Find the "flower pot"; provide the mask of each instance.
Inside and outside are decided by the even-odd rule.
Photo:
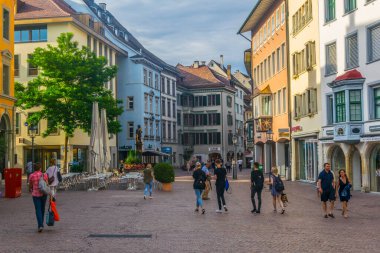
[[[173,191],[172,190],[172,183],[162,183],[162,191],[169,192]]]

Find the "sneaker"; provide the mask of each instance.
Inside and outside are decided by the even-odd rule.
[[[281,214],[284,214],[285,213],[285,209],[282,209]]]
[[[328,218],[328,215],[326,214],[325,213],[324,218]]]
[[[256,213],[259,214],[260,212],[260,210],[257,210]]]
[[[222,210],[218,209],[217,208],[216,213],[222,213]]]
[[[197,208],[193,211],[195,212],[199,212],[199,209]]]
[[[335,216],[331,213],[327,215],[331,217],[331,218],[335,218]]]
[[[205,214],[206,210],[204,209],[202,209],[202,214]]]
[[[41,227],[40,228],[39,226],[38,231],[40,234],[43,230],[43,228]]]
[[[149,199],[152,199],[154,197],[150,196],[149,195]]]
[[[144,200],[146,200],[146,196],[144,194]]]
[[[250,213],[253,213],[258,212],[256,211],[258,210],[254,209],[250,211],[252,212]]]
[[[228,210],[226,206],[224,206],[225,213],[226,212],[228,212]]]

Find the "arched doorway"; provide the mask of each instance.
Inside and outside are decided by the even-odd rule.
[[[353,190],[361,190],[362,186],[362,178],[361,161],[361,157],[359,152],[356,148],[352,155],[351,159],[352,171],[352,178]]]
[[[370,156],[370,166],[369,170],[370,174],[370,190],[376,192],[380,192],[380,145],[376,145],[373,149]]]
[[[331,161],[331,168],[334,173],[335,176],[338,176],[338,171],[341,169],[346,169],[345,158],[345,156],[343,150],[338,146],[336,146],[332,152]]]
[[[4,170],[8,165],[9,157],[10,151],[9,153],[10,145],[9,131],[10,129],[10,121],[8,115],[4,114],[3,115],[0,120],[0,172],[3,176]]]

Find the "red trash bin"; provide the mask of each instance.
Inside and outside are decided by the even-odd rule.
[[[9,169],[5,169],[4,173],[5,185],[5,197],[8,198],[16,198],[21,196],[22,175],[22,169],[18,168],[7,168]]]

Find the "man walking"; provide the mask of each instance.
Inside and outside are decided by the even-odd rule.
[[[206,175],[205,190],[203,191],[202,198],[204,200],[209,200],[210,198],[208,196],[209,192],[211,188],[211,176],[209,171],[210,165],[211,165],[209,161],[202,167],[202,170]]]
[[[264,183],[264,177],[263,173],[259,169],[259,163],[255,161],[253,170],[251,172],[251,199],[253,207],[253,209],[250,213],[260,213],[261,205],[261,195]],[[258,204],[258,208],[256,208],[255,196],[257,192]]]
[[[325,214],[324,217],[327,218],[329,217],[334,218],[333,211],[334,207],[335,195],[335,187],[334,176],[332,172],[331,171],[331,166],[329,163],[325,163],[324,166],[324,170],[320,172],[318,179],[317,187],[320,194],[321,195],[322,207]],[[330,210],[328,213],[327,206],[327,201],[331,202],[330,203]]]
[[[239,170],[241,173],[243,166],[243,162],[240,158],[238,161]]]

